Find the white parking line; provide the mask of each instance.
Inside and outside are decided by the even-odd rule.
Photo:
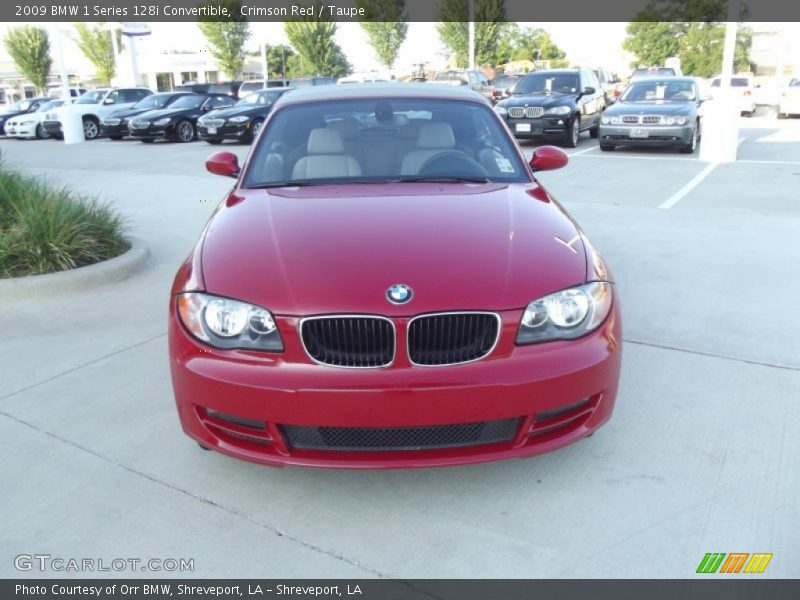
[[[600,147],[598,146],[591,146],[593,147],[586,148],[586,149],[575,152],[567,153],[569,157],[573,156],[576,156],[584,154],[591,151],[596,150]]]
[[[684,186],[659,206],[658,209],[668,210],[671,208],[687,195],[709,175],[720,163],[716,162],[712,162],[707,165],[700,173],[693,178]]]

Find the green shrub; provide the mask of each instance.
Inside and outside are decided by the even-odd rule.
[[[67,188],[56,186],[45,179],[21,174],[0,163],[0,277],[17,277],[66,270],[91,264],[118,256],[128,249],[129,245],[123,236],[125,229],[122,217],[108,205],[96,199],[81,196]]]

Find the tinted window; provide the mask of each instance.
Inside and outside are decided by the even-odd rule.
[[[75,104],[98,104],[106,94],[106,90],[92,90],[86,92],[79,98],[75,102]]]
[[[311,183],[382,182],[409,179],[443,179],[462,178],[506,182],[527,182],[526,170],[517,153],[515,144],[492,110],[482,104],[460,101],[408,98],[392,100],[374,99],[342,100],[307,103],[286,106],[275,113],[254,151],[246,177],[246,186],[288,185],[292,182]]]
[[[579,78],[577,73],[552,73],[543,72],[526,75],[521,79],[514,90],[515,94],[536,93],[560,93],[569,94],[578,92],[579,82]]]
[[[219,96],[212,96],[209,100],[209,106],[213,108],[219,108],[233,105],[236,101],[234,99],[228,96],[221,95]]]
[[[171,104],[169,108],[182,109],[192,109],[200,107],[206,99],[205,96],[190,94],[181,97]]]
[[[674,101],[689,101],[696,100],[696,88],[693,81],[689,80],[667,80],[647,79],[630,84],[621,97],[621,101],[626,102]]]

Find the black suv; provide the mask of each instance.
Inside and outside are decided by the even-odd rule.
[[[597,138],[601,113],[605,108],[605,98],[596,75],[590,69],[582,68],[544,70],[528,74],[519,80],[510,97],[499,102],[494,109],[505,119],[517,139],[556,139],[569,147],[577,147],[580,133],[588,130],[592,138]]]

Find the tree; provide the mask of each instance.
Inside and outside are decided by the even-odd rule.
[[[709,77],[721,71],[725,27],[721,22],[727,18],[727,0],[651,0],[648,4],[627,27],[628,36],[622,46],[637,57],[632,65],[663,65],[667,57],[680,56],[683,72],[690,75]],[[740,26],[737,37],[734,67],[738,70],[748,70],[753,66],[749,58],[751,39],[751,30]]]
[[[519,27],[516,23],[509,23],[499,37],[493,64],[498,65],[519,60],[550,60],[552,67],[559,67],[568,65],[565,52],[554,43],[549,33],[540,28],[532,29]]]
[[[77,37],[76,42],[79,48],[96,69],[97,78],[106,83],[110,83],[116,72],[115,56],[111,37],[112,33],[106,30],[104,23],[98,23],[93,26],[80,22],[75,25]]]
[[[380,63],[390,70],[395,61],[400,48],[405,40],[409,28],[404,16],[405,0],[356,0],[357,7],[364,9],[366,19],[361,24]]]
[[[504,4],[503,0],[475,0],[475,61],[477,65],[487,65],[494,64],[499,38],[506,25]],[[460,67],[466,67],[469,61],[468,50],[468,22],[469,15],[468,0],[442,0],[440,5],[439,14],[440,23],[436,27],[442,41],[455,55],[456,65]]]
[[[4,46],[18,69],[40,92],[44,90],[52,62],[50,55],[49,37],[45,28],[29,26],[20,26],[9,30],[4,39]]]
[[[268,46],[267,53],[268,66],[271,77],[278,78],[286,77],[290,78],[300,74],[299,69],[299,60],[293,48],[284,44],[279,45],[272,45]]]
[[[207,17],[199,19],[198,26],[208,42],[208,49],[217,62],[219,67],[229,78],[234,79],[241,73],[246,54],[244,47],[251,35],[249,24],[240,12],[241,2],[237,0],[221,0],[215,4],[226,6],[231,17],[227,20],[219,20],[221,17]]]
[[[309,16],[298,16],[293,20],[284,22],[284,29],[289,41],[299,54],[302,69],[309,70],[306,74],[316,74],[340,77],[348,74],[351,70],[351,66],[334,38],[337,26],[326,11],[321,17]],[[315,15],[320,15],[319,2],[314,2]]]
[[[681,41],[680,57],[683,71],[688,74],[706,78],[713,76],[721,72],[725,30],[725,26],[720,24],[692,23]],[[748,28],[740,28],[737,35],[734,57],[734,71],[751,71],[752,65],[749,56],[752,34]]]

